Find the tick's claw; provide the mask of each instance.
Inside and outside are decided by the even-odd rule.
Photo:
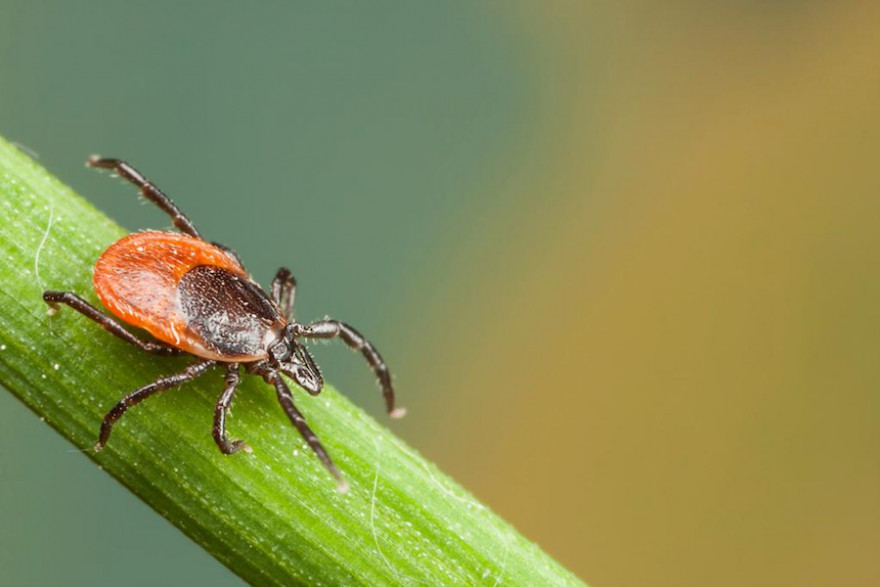
[[[47,305],[47,314],[51,316],[57,313],[59,309],[59,305],[54,301],[47,296],[48,292],[44,292],[42,297],[44,301]]]
[[[229,456],[241,452],[252,453],[252,448],[245,442],[241,440],[234,440],[236,441],[227,442],[220,446],[221,452],[225,455]]]
[[[406,414],[408,410],[404,407],[398,407],[389,412],[389,416],[393,419],[398,419],[403,418]]]

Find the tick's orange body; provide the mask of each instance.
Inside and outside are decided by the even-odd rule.
[[[195,267],[210,266],[225,270],[243,279],[251,280],[242,266],[223,250],[203,240],[175,233],[148,231],[129,235],[113,243],[97,261],[93,276],[93,284],[98,297],[106,308],[126,323],[144,329],[156,338],[170,345],[200,357],[224,361],[256,360],[266,358],[266,354],[229,357],[206,349],[199,335],[191,330],[188,319],[181,310],[179,284],[182,277]]]

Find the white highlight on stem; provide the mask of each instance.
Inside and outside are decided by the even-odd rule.
[[[34,270],[39,289],[39,294],[42,295],[44,288],[39,272],[39,262],[41,253],[48,239],[54,218],[54,207],[50,201],[49,208],[49,217],[45,231],[36,251],[34,262]]]
[[[391,564],[384,554],[379,543],[375,523],[375,515],[376,499],[379,476],[381,467],[377,465],[373,486],[371,499],[370,520],[371,529],[377,551],[390,570],[397,576],[397,571]]]

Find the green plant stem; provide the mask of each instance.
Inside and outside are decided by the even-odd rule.
[[[569,585],[581,582],[383,427],[331,388],[315,399],[298,393],[299,406],[349,481],[352,489],[343,495],[274,402],[274,393],[259,379],[248,376],[237,394],[234,415],[229,422],[230,437],[245,439],[254,452],[225,457],[216,449],[209,430],[214,406],[222,386],[222,374],[217,372],[136,406],[118,423],[107,449],[96,455],[92,450],[103,414],[123,393],[183,367],[185,359],[149,356],[108,335],[92,322],[65,307],[51,319],[40,296],[42,288],[76,291],[100,307],[91,289],[91,268],[101,251],[125,232],[10,144],[0,139],[0,259],[0,383],[118,480],[241,577],[252,584],[395,585]]]

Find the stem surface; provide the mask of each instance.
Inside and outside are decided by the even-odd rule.
[[[109,335],[96,324],[64,306],[51,319],[41,298],[42,289],[73,290],[101,309],[91,287],[91,268],[102,251],[125,232],[10,144],[0,138],[0,199],[4,219],[0,226],[0,383],[119,481],[246,581],[261,585],[581,585],[580,581],[437,469],[330,387],[315,399],[294,389],[300,408],[351,485],[348,493],[337,493],[335,483],[285,417],[269,388],[256,377],[245,377],[235,398],[235,412],[228,422],[230,438],[246,440],[254,452],[223,456],[211,438],[212,411],[223,387],[222,369],[136,406],[120,420],[107,447],[97,454],[92,451],[103,414],[125,393],[183,367],[187,359],[158,357],[144,353]]]

